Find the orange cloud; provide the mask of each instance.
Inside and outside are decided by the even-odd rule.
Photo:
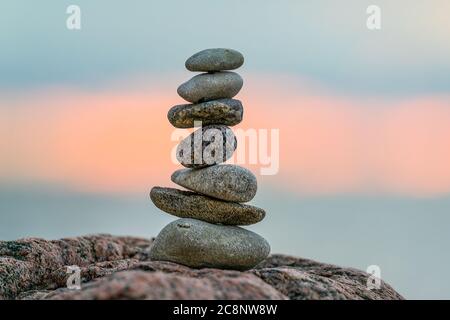
[[[22,106],[10,111],[13,123],[13,138],[12,153],[14,158],[10,160],[11,169],[3,173],[20,179],[61,183],[85,190],[102,191],[132,192],[144,187],[166,180],[171,170],[171,164],[167,149],[170,143],[169,139],[172,129],[166,118],[167,107],[174,103],[169,95],[152,92],[147,94],[133,93],[105,93],[92,94],[76,92],[67,92],[62,94],[47,93],[25,99],[19,102]]]
[[[450,99],[423,98],[404,102],[384,110],[382,119],[377,123],[378,135],[375,140],[374,150],[372,154],[373,170],[377,175],[378,184],[389,191],[399,193],[421,194],[429,195],[450,192]]]
[[[361,192],[386,192],[413,195],[436,195],[450,192],[450,97],[413,98],[403,101],[371,101],[328,94],[286,77],[272,77],[250,76],[239,98],[244,102],[244,120],[240,128],[274,128],[280,130],[280,174],[260,178],[261,183],[282,186],[306,194]],[[170,185],[170,174],[179,167],[171,162],[170,151],[176,143],[169,140],[173,130],[166,118],[167,111],[173,105],[184,102],[176,95],[175,87],[154,86],[141,90],[84,92],[54,89],[0,101],[0,134],[9,138],[1,144],[2,162],[0,177],[8,181],[27,181],[63,184],[86,191],[129,192],[143,192],[155,184]],[[258,171],[258,166],[251,166],[252,170]]]

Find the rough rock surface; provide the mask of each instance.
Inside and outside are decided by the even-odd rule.
[[[281,255],[271,255],[252,270],[244,272],[214,269],[193,269],[170,262],[150,261],[148,255],[151,240],[128,237],[116,237],[107,234],[48,241],[42,239],[30,238],[13,241],[0,241],[0,299],[241,299],[404,299],[396,291],[383,281],[379,290],[367,290],[366,283],[369,275],[356,269],[344,268],[300,258]],[[81,269],[81,290],[70,290],[66,288],[66,268],[70,265],[78,265]]]
[[[172,222],[163,228],[155,239],[150,254],[151,260],[160,260],[173,262],[183,264],[195,268],[204,267],[239,270],[247,270],[252,268],[267,257],[270,252],[270,247],[267,241],[259,235],[253,232],[240,227],[213,224],[198,220],[186,218],[182,218]]]
[[[234,99],[219,99],[196,104],[188,104],[176,105],[170,109],[167,116],[170,123],[177,128],[193,128],[195,124],[194,121],[202,121],[201,125],[203,126],[215,124],[221,124],[229,126],[233,126],[240,123],[242,121],[243,113],[243,107],[241,101]]]
[[[199,52],[190,57],[186,62],[185,65],[188,70],[193,71],[215,72],[223,70],[231,70],[239,68],[244,62],[244,58],[242,54],[236,50],[223,48],[214,48],[212,49],[206,49]]]
[[[265,210],[254,206],[243,204],[223,201],[188,191],[180,190],[172,188],[154,187],[150,193],[151,200],[158,208],[166,212],[181,218],[192,218],[212,223],[228,225],[247,225],[254,224],[262,220],[265,216]]]
[[[253,173],[247,169],[236,165],[226,164],[222,164],[197,170],[183,169],[179,169],[172,174],[171,179],[173,182],[187,189],[219,199],[227,201],[240,202],[247,202],[253,199],[257,190],[257,180]]]
[[[209,125],[198,129],[181,141],[177,147],[176,154],[177,160],[184,166],[188,168],[201,168],[222,163],[231,158],[237,147],[237,140],[232,130],[228,127],[224,125]]]
[[[225,71],[224,72],[210,73],[205,73],[194,76],[189,80],[178,87],[177,91],[180,96],[187,101],[194,103],[197,103],[211,100],[227,98],[233,98],[241,89],[243,85],[243,79],[237,73]]]

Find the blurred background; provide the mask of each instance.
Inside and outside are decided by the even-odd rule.
[[[280,171],[274,176],[258,176],[259,191],[252,203],[267,210],[266,220],[249,228],[268,238],[274,253],[284,253],[364,270],[374,264],[381,268],[381,277],[407,298],[450,298],[450,276],[446,276],[450,263],[450,122],[450,2],[446,0],[392,1],[383,0],[309,1],[135,1],[131,2],[106,0],[38,1],[6,0],[0,2],[0,240],[11,240],[23,237],[42,237],[50,239],[96,233],[151,237],[174,218],[156,209],[147,195],[153,185],[172,186],[170,174],[179,167],[171,162],[170,153],[176,143],[169,138],[173,130],[166,117],[169,108],[184,101],[175,93],[177,86],[194,75],[184,68],[184,62],[190,55],[205,48],[224,47],[237,49],[245,55],[245,65],[238,71],[244,79],[244,87],[237,97],[245,106],[244,120],[237,128],[280,129]],[[381,30],[368,30],[366,8],[373,3],[381,8]],[[81,30],[67,30],[67,6],[77,4],[81,10]],[[247,166],[256,173],[261,169],[257,166]]]

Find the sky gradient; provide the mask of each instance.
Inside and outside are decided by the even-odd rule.
[[[258,175],[258,193],[252,203],[265,209],[268,215],[262,222],[250,228],[267,238],[275,253],[285,253],[365,270],[368,265],[377,264],[382,268],[382,277],[408,298],[450,298],[450,278],[446,277],[450,256],[447,249],[450,239],[450,31],[449,0],[388,1],[345,0],[291,1],[217,1],[203,0],[133,1],[133,5],[117,0],[40,1],[36,6],[25,0],[7,0],[0,4],[0,241],[30,236],[55,238],[101,232],[152,237],[173,218],[158,211],[147,196],[154,185],[171,186],[170,174],[181,166],[171,163],[170,153],[176,142],[169,139],[174,130],[166,119],[169,108],[184,101],[176,93],[177,86],[194,75],[184,69],[184,62],[193,53],[206,48],[227,47],[239,50],[245,57],[245,63],[238,71],[244,80],[244,87],[237,96],[244,104],[244,120],[235,129],[280,129],[279,172],[274,176]],[[381,7],[382,30],[372,31],[366,28],[366,9],[371,3]],[[71,31],[66,28],[66,8],[73,3],[81,7],[81,30]],[[258,173],[262,165],[243,165]],[[237,151],[245,144],[240,140]]]
[[[383,105],[375,98],[360,98],[336,96],[291,78],[263,75],[244,75],[246,86],[238,96],[245,104],[244,120],[236,129],[280,129],[279,173],[274,176],[262,176],[261,180],[307,194],[382,193],[412,196],[441,196],[450,192],[450,119],[449,96],[437,95],[396,99],[382,99]],[[81,191],[90,190],[98,192],[138,192],[153,184],[163,184],[177,167],[170,159],[170,152],[177,143],[170,138],[175,129],[166,121],[168,107],[183,102],[169,86],[136,84],[136,89],[99,91],[48,89],[2,102],[1,126],[11,138],[1,176],[12,181],[51,184],[65,184]],[[174,76],[172,81],[175,85],[183,80]]]

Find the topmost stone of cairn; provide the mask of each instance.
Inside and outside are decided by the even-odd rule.
[[[222,48],[215,48],[211,49],[206,49],[199,52],[190,57],[186,62],[185,65],[188,70],[196,72],[216,72],[226,70],[233,70],[238,68],[243,65],[244,59],[243,55],[239,52],[235,50]]]

